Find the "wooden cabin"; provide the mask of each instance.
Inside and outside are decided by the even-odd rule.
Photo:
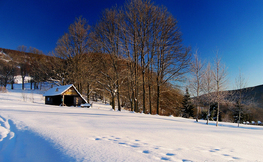
[[[77,90],[75,86],[72,84],[70,85],[60,86],[54,87],[49,90],[43,95],[45,98],[45,104],[53,105],[68,106],[79,106],[82,104],[87,103],[87,102]]]

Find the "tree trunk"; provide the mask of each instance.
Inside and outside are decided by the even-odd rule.
[[[136,84],[135,89],[136,89],[135,92],[135,104],[134,102],[135,106],[135,111],[138,112],[139,112],[138,101],[139,94],[138,81],[138,75],[137,77],[138,73],[137,65],[139,64],[136,64],[136,66],[135,70],[136,68],[135,72],[136,70],[135,75],[135,82],[136,82],[135,86]]]
[[[134,101],[134,108],[135,112],[139,112],[138,107],[138,93],[139,95],[138,90],[138,75],[137,77],[138,73],[138,69],[137,65],[138,67],[137,60],[137,55],[135,61],[136,62],[135,65],[135,86]]]
[[[91,84],[87,83],[87,102],[90,103],[90,85]]]
[[[153,65],[152,61],[153,59],[153,54],[151,55],[151,59],[149,54],[148,53],[148,66],[149,64],[148,71],[148,84],[149,98],[149,113],[152,114],[152,100],[151,102],[152,98],[151,90],[152,80],[152,72],[153,74],[152,69],[152,63]]]
[[[24,82],[25,76],[21,76],[22,78],[22,90],[26,89],[25,88],[24,86]]]
[[[160,86],[157,81],[158,86],[157,84],[157,108],[155,109],[157,109],[156,113],[159,115],[160,101]]]
[[[4,87],[6,88],[8,80],[8,79],[7,75],[4,80]]]
[[[149,83],[149,113],[152,114],[152,110],[151,99],[151,85]]]
[[[210,102],[209,105],[207,115],[207,123],[206,123],[208,126],[210,112]]]
[[[199,110],[199,106],[197,104],[196,107],[197,111],[196,114],[197,112],[196,117],[196,122],[198,122],[198,118]]]
[[[218,104],[217,113],[216,126],[218,126],[219,116],[219,101]]]
[[[142,105],[143,109],[143,113],[146,113],[146,99],[145,95],[146,97],[145,88],[145,67],[144,52],[144,46],[142,46],[141,53],[141,64],[142,68],[141,66],[142,70],[142,89],[143,101]],[[144,44],[144,43],[145,42],[141,43]]]
[[[14,77],[11,82],[11,88],[13,91],[14,87]]]
[[[143,67],[143,72],[142,73],[143,76],[142,76],[143,77],[143,85],[142,85],[143,86],[143,92],[142,93],[143,93],[143,113],[146,113],[146,101],[145,101],[147,99],[145,98],[146,92],[145,92],[145,72],[144,72],[144,67]],[[143,65],[144,66],[144,65]]]
[[[33,80],[31,78],[30,83],[30,88],[32,91],[33,87]]]
[[[34,82],[34,89],[38,89],[37,84],[38,83]]]
[[[131,111],[134,112],[135,110],[135,94],[133,88],[132,89],[131,102]]]
[[[133,111],[133,94],[131,86],[132,83],[128,83],[128,97],[130,104],[131,111]],[[131,80],[131,82],[132,82],[132,81]]]
[[[117,90],[117,97],[118,107],[118,111],[121,111],[121,107],[120,100],[119,90]]]
[[[112,102],[111,100],[112,109],[115,110],[115,97],[113,93],[112,96]]]
[[[239,128],[240,121],[241,111],[239,107],[239,117],[238,122],[238,126]]]
[[[117,97],[118,107],[118,111],[121,111],[120,99],[119,90],[119,81],[117,79]]]
[[[133,34],[133,44],[134,42],[133,46],[134,56],[133,54],[134,59],[134,63],[135,73],[134,72],[135,81],[134,79],[135,85],[135,89],[134,106],[135,112],[139,112],[138,105],[138,77],[138,53],[137,48],[138,44],[137,31],[138,30],[136,20],[137,20],[137,16],[136,13],[133,13],[133,20],[134,30],[132,34]]]
[[[198,122],[199,112],[199,89],[200,87],[198,82],[197,91],[197,102],[196,106],[197,110],[196,118],[196,122]]]
[[[81,95],[82,93],[82,87],[81,83],[78,83],[77,86],[77,90],[78,90]]]

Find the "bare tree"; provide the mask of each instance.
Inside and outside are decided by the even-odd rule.
[[[17,49],[19,50],[17,51],[20,51],[22,55],[19,61],[20,62],[19,64],[21,77],[22,79],[22,90],[24,90],[25,86],[24,87],[25,79],[26,74],[27,76],[28,65],[26,59],[26,57],[27,47],[23,45],[21,47],[20,45]]]
[[[117,88],[121,88],[116,86],[118,85],[122,85],[123,79],[117,79],[115,71],[113,66],[110,65],[112,65],[111,58],[110,60],[111,55],[109,54],[98,54],[97,57],[96,65],[94,66],[98,66],[96,68],[97,72],[96,77],[95,79],[98,84],[110,94],[111,98],[111,103],[112,109],[116,110],[115,109],[115,100],[117,93]],[[121,60],[120,60],[115,64],[121,66]],[[122,71],[120,71],[117,73],[121,76],[123,75]],[[117,81],[121,82],[119,83],[121,84],[117,84]],[[102,90],[101,88],[100,91]],[[119,108],[118,110],[120,111]]]
[[[90,27],[87,23],[85,19],[81,17],[80,17],[76,19],[74,23],[70,25],[68,33],[66,33],[59,39],[57,43],[57,47],[55,49],[55,56],[63,60],[60,61],[65,63],[66,66],[63,66],[59,68],[64,68],[60,70],[66,78],[62,78],[64,79],[64,83],[71,83],[75,84],[80,93],[82,92],[83,77],[83,63],[85,55],[83,54],[87,54],[89,50],[89,33]],[[66,75],[64,74],[67,73]]]
[[[13,89],[14,80],[15,70],[15,63],[12,61],[7,62],[5,61],[0,60],[0,76],[1,76],[3,80],[2,79],[2,83],[6,89],[7,84],[10,83],[11,83],[11,89]]]
[[[213,95],[212,91],[213,92],[215,88],[215,83],[213,77],[213,71],[212,71],[210,63],[208,63],[205,70],[202,80],[202,90],[204,93],[203,97],[205,98],[204,101],[205,102],[208,104],[207,119],[207,123],[205,124],[208,124],[210,115],[210,105],[213,101]]]
[[[203,79],[202,79],[204,75],[204,63],[199,59],[197,51],[196,52],[194,55],[194,59],[191,61],[190,65],[190,69],[192,76],[192,80],[190,82],[190,86],[189,86],[192,90],[193,93],[195,97],[196,103],[196,121],[198,122],[199,111],[199,107],[200,101],[199,97],[202,90],[202,85]]]
[[[157,7],[149,0],[133,0],[128,2],[125,7],[125,21],[123,25],[123,32],[127,35],[123,38],[127,38],[130,40],[127,44],[127,46],[125,42],[125,49],[127,49],[128,58],[131,58],[132,64],[131,72],[133,79],[132,79],[134,94],[134,107],[135,111],[138,111],[138,102],[139,87],[142,87],[142,102],[141,106],[144,113],[146,113],[146,79],[148,82],[148,86],[149,110],[151,114],[152,108],[152,100],[151,102],[152,94],[152,77],[154,61],[154,57],[157,53],[157,46],[158,42],[157,39],[165,39],[162,29],[165,27],[159,24],[161,19],[160,17],[165,18],[165,16],[168,16],[166,9]],[[141,76],[141,82],[138,81]],[[168,29],[167,31],[169,33]]]
[[[117,79],[112,77],[114,77],[114,70],[110,67],[108,66],[107,61],[108,60],[102,59],[101,61],[100,74],[96,79],[97,82],[102,85],[104,89],[105,89],[110,93],[111,97],[111,105],[113,110],[115,110],[115,101],[117,89],[116,80]]]
[[[126,34],[127,35],[123,38],[128,38],[129,40],[126,49],[130,51],[127,53],[129,58],[131,61],[131,69],[130,67],[132,78],[132,96],[133,104],[134,108],[132,109],[136,112],[139,112],[139,104],[138,106],[139,100],[138,102],[139,96],[139,71],[138,66],[139,68],[140,46],[140,32],[143,28],[139,18],[141,16],[146,16],[145,14],[141,14],[143,7],[144,7],[151,2],[149,1],[136,0],[132,0],[127,2],[124,8],[125,22],[123,25],[123,29]]]
[[[120,24],[122,19],[122,14],[118,12],[119,11],[115,8],[111,8],[113,9],[106,9],[103,13],[101,18],[99,22],[95,27],[93,39],[96,44],[95,49],[97,52],[106,53],[109,60],[104,60],[104,65],[113,70],[114,72],[108,70],[106,71],[101,71],[101,75],[102,74],[112,82],[111,85],[114,85],[114,89],[112,86],[111,88],[107,87],[107,89],[116,90],[116,92],[111,92],[113,99],[112,98],[112,103],[114,103],[115,93],[117,97],[118,106],[118,110],[121,111],[120,96],[120,78],[121,78],[120,74],[121,64],[119,64],[119,60],[121,59],[122,51],[122,47],[120,35],[121,30],[120,28]],[[115,109],[115,105],[113,105],[113,109]],[[110,73],[105,73],[105,72],[109,72]]]
[[[245,112],[245,107],[247,107],[252,104],[253,104],[253,97],[247,94],[254,88],[246,88],[247,86],[247,82],[243,74],[240,69],[239,74],[239,75],[238,75],[235,80],[235,86],[236,90],[234,92],[233,97],[234,95],[234,100],[236,103],[236,107],[238,114],[238,121],[237,119],[238,126],[238,128],[241,121],[241,114]]]
[[[157,104],[156,108],[157,110],[157,114],[159,113],[160,105],[161,86],[170,81],[180,81],[186,72],[189,64],[190,58],[189,48],[185,48],[181,43],[181,34],[178,28],[177,24],[177,20],[168,12],[166,8],[158,8],[157,12],[159,13],[158,17],[158,21],[155,22],[159,24],[158,25],[155,32],[159,34],[158,35],[156,41],[156,46],[154,47],[156,50],[156,64],[155,64],[157,76],[156,77],[157,91],[156,89],[157,99]]]
[[[220,107],[220,103],[224,101],[227,94],[224,92],[222,91],[226,89],[227,77],[227,73],[225,65],[221,63],[221,58],[219,58],[218,53],[216,56],[214,68],[213,72],[213,76],[215,83],[215,92],[216,94],[215,101],[217,104],[217,113],[216,126],[218,126],[219,115]]]
[[[138,9],[138,20],[137,22],[140,27],[139,26],[139,31],[137,31],[139,36],[139,45],[138,43],[139,48],[138,50],[140,55],[141,63],[142,83],[142,94],[143,100],[142,102],[143,112],[146,113],[146,87],[145,74],[146,70],[147,62],[146,56],[148,55],[149,57],[150,53],[149,54],[150,50],[148,47],[149,42],[151,35],[152,26],[151,25],[152,21],[151,17],[155,14],[153,12],[155,11],[154,8],[153,4],[148,1],[148,3],[143,3]]]
[[[149,68],[152,64],[155,73],[156,71],[156,77],[153,78],[156,79],[156,111],[158,115],[160,108],[161,87],[171,80],[176,81],[180,80],[186,71],[189,61],[190,57],[189,53],[189,49],[182,46],[181,41],[181,34],[178,28],[177,24],[177,20],[169,13],[165,7],[158,7],[154,5],[150,1],[136,0],[134,1],[129,1],[125,9],[126,21],[125,32],[126,30],[131,41],[130,44],[130,50],[132,54],[132,61],[134,64],[135,97],[134,98],[135,107],[135,111],[138,111],[138,103],[139,71],[138,67],[139,63],[139,60],[141,60],[142,80],[143,107],[143,111],[145,111],[145,92],[145,79],[144,81],[146,67]],[[145,60],[149,60],[148,62]]]
[[[35,85],[40,82],[46,80],[45,75],[46,74],[42,73],[45,68],[43,66],[44,61],[42,60],[46,57],[42,51],[32,47],[30,47],[29,50],[30,53],[35,54],[37,54],[33,56],[35,57],[30,57],[31,70],[30,71],[31,81],[30,79],[31,85],[31,90],[33,87],[33,83]],[[36,88],[36,86],[34,86],[34,88]]]

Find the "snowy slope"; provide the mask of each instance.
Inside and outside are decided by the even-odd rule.
[[[216,128],[214,122],[207,126],[203,120],[197,123],[193,120],[176,117],[167,117],[152,115],[139,114],[126,111],[119,112],[111,110],[109,105],[94,103],[92,108],[64,107],[44,105],[44,100],[40,93],[36,94],[27,90],[23,94],[18,90],[9,91],[8,93],[0,93],[0,161],[8,162],[13,161],[120,161],[211,161],[263,161],[262,149],[263,133],[263,127],[242,125],[239,129],[236,124],[228,123],[221,123]],[[26,95],[27,100],[23,99]]]

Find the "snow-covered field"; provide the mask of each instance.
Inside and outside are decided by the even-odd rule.
[[[194,120],[177,117],[168,117],[133,113],[126,111],[119,112],[111,110],[110,106],[99,103],[94,103],[92,108],[64,107],[44,105],[44,99],[40,92],[36,93],[26,89],[23,94],[19,89],[12,90],[8,89],[8,93],[0,93],[0,162],[38,161],[48,162],[57,161],[111,161],[139,161],[143,162],[152,161],[176,161],[180,162],[193,161],[213,161],[217,162],[228,161],[263,161],[263,127],[255,126],[242,125],[238,129],[237,124],[227,123],[220,123],[218,128],[212,121],[208,126],[203,120],[197,123]]]

